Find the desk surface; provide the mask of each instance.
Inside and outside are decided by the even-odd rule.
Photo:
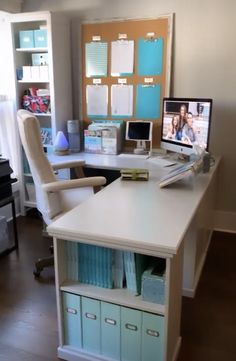
[[[117,180],[89,199],[52,223],[48,228],[49,234],[62,239],[75,240],[114,248],[129,249],[142,253],[170,256],[176,254],[187,229],[218,167],[218,160],[208,174],[200,174],[195,177],[191,176],[166,188],[160,189],[157,183],[167,170],[151,165],[149,181],[145,182],[125,181]]]
[[[71,160],[78,160],[80,159],[86,161],[86,167],[95,168],[115,170],[118,170],[122,168],[146,168],[150,170],[156,170],[160,171],[160,168],[165,168],[161,157],[152,157],[149,159],[140,159],[139,156],[134,156],[130,158],[127,158],[115,155],[94,154],[90,153],[80,152],[81,153],[76,153],[64,156],[60,156],[52,154],[52,155],[47,156],[51,163],[58,163]]]

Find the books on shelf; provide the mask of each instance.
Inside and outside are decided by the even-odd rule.
[[[129,251],[117,250],[99,246],[91,245],[69,241],[66,241],[65,246],[65,250],[67,258],[67,278],[73,281],[95,286],[112,289],[115,288],[125,288],[135,296],[137,296],[143,294],[143,298],[149,300],[152,298],[152,294],[154,290],[150,293],[149,283],[155,284],[159,291],[161,286],[162,288],[161,295],[158,294],[152,302],[157,302],[156,299],[162,299],[164,292],[164,280],[163,275],[158,281],[152,279],[160,275],[156,273],[161,266],[165,272],[165,261],[160,259],[155,258],[148,256]],[[149,271],[154,264],[154,276],[151,275]],[[152,278],[150,282],[148,280]],[[146,283],[144,284],[144,278]]]
[[[196,161],[189,162],[187,163],[179,166],[172,170],[166,175],[160,179],[159,185],[161,188],[173,183],[174,183],[192,174],[194,174],[198,173],[201,167],[202,161],[198,160]]]
[[[82,283],[94,285],[100,287],[109,288],[113,288],[113,276],[112,272],[113,262],[113,255],[115,251],[111,249],[92,245],[82,244],[78,244],[79,265],[78,266],[78,280]]]

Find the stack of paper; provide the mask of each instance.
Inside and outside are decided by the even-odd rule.
[[[159,185],[161,188],[166,186],[172,183],[176,182],[181,179],[187,176],[195,173],[195,162],[189,162],[189,163],[179,166],[170,172],[160,180]]]

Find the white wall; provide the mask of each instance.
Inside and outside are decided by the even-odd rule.
[[[21,11],[21,8],[23,0],[0,0],[0,10],[8,12],[17,12]]]
[[[173,58],[172,96],[213,97],[214,104],[210,145],[212,153],[223,155],[219,192],[217,201],[219,209],[228,212],[236,212],[236,192],[235,188],[236,180],[236,49],[235,45],[236,31],[235,21],[236,7],[236,0],[230,0],[132,0],[86,0],[76,1],[24,0],[23,11],[50,10],[67,12],[73,19],[72,25],[73,35],[73,54],[74,92],[78,98],[79,71],[78,64],[80,52],[78,34],[79,20],[86,20],[137,17],[135,18],[153,17],[169,13],[175,13],[174,49]],[[78,106],[75,106],[75,117],[78,117]]]

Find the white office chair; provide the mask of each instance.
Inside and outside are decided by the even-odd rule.
[[[86,163],[83,161],[74,161],[64,162],[54,165],[50,163],[43,149],[40,132],[40,127],[38,119],[31,113],[25,110],[18,110],[17,115],[20,137],[30,168],[36,191],[36,202],[38,211],[40,212],[47,226],[54,220],[73,208],[91,196],[97,191],[106,183],[105,177],[94,177],[57,181],[54,171],[65,168],[75,168],[77,174],[81,173],[81,167]],[[43,268],[48,266],[53,265],[53,257],[46,257],[38,260],[35,264],[34,276],[38,277]]]

